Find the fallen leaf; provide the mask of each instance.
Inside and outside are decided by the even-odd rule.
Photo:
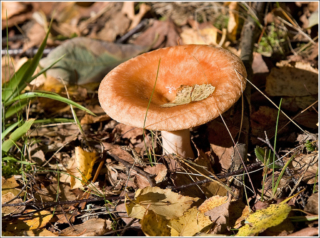
[[[60,236],[101,236],[112,229],[111,225],[111,221],[99,218],[93,218],[81,224],[75,225],[72,226],[74,227],[69,227],[61,231]]]
[[[319,233],[319,228],[317,227],[309,227],[305,228],[299,231],[293,233],[287,236],[289,236],[300,237],[298,236],[304,237],[317,236]]]
[[[193,207],[184,213],[181,217],[174,219],[170,220],[171,234],[171,236],[192,236],[199,232],[204,228],[212,223],[209,218],[209,217],[205,216],[202,212],[199,212],[197,208]]]
[[[15,178],[14,177],[13,175],[11,178],[5,179],[6,178],[2,177],[2,190],[6,189],[15,188],[19,186],[19,184],[17,183]]]
[[[242,212],[241,216],[237,219],[234,225],[235,230],[236,229],[240,228],[243,224],[242,225],[243,221],[245,221],[249,215],[251,211],[249,206],[245,206],[245,207],[242,211]],[[231,210],[230,208],[230,212],[231,214]]]
[[[26,29],[28,40],[28,41],[24,43],[23,48],[23,52],[24,52],[31,48],[35,46],[40,46],[42,42],[46,35],[46,33],[44,27],[38,23],[34,21],[32,23],[31,21],[32,26],[29,26],[27,30]],[[23,26],[27,26],[29,25],[25,25]]]
[[[216,46],[218,45],[217,41],[218,33],[218,29],[210,25],[202,29],[197,29],[186,27],[183,28],[181,34],[182,43],[187,44],[212,45]]]
[[[314,68],[309,64],[300,62],[292,62],[291,64],[286,61],[283,61],[279,63],[278,62],[277,67],[272,68],[270,73],[267,77],[266,86],[266,93],[271,96],[306,96],[316,94],[318,93],[318,70]]]
[[[41,67],[45,68],[64,55],[66,56],[61,60],[51,69],[47,71],[47,76],[50,76],[54,78],[59,78],[70,84],[86,84],[96,82],[100,82],[107,73],[119,64],[147,50],[146,47],[131,45],[125,45],[105,42],[82,37],[78,37],[67,41],[49,53],[47,57],[42,59],[40,62]]]
[[[157,214],[151,210],[148,210],[141,221],[141,228],[145,235],[148,236],[170,236],[170,228],[168,227],[169,221],[165,217],[158,214]]]
[[[226,231],[227,226],[229,218],[229,208],[231,200],[231,196],[227,197],[226,196],[221,198],[221,197],[214,196],[217,200],[212,209],[205,212],[204,215],[209,216],[211,221],[215,224],[214,228],[211,234],[220,234]],[[220,204],[222,205],[217,205]]]
[[[276,226],[283,222],[287,217],[290,211],[291,211],[291,207],[287,204],[285,203],[281,203],[279,204],[273,204],[268,207],[268,208],[260,210],[254,213],[249,215],[248,219],[246,221],[246,225],[240,228],[238,234],[235,236],[252,236],[262,232],[268,228],[271,227]]]
[[[44,202],[51,202],[56,201],[57,197],[57,190],[59,194],[59,198],[63,201],[72,201],[77,199],[76,195],[71,191],[71,187],[68,184],[58,183],[55,182],[47,186],[41,186],[41,189],[37,190],[35,194],[35,198],[39,201]],[[60,176],[60,183],[61,181],[62,180]]]
[[[137,45],[149,47],[152,46],[152,49],[155,49],[163,47],[168,47],[177,45],[177,42],[180,37],[179,36],[178,31],[174,23],[169,19],[170,20],[162,21],[157,21],[159,20],[154,21],[151,27],[150,27],[144,32],[139,36],[137,37],[133,43]]]
[[[124,2],[123,5],[121,12],[127,15],[127,16],[131,21],[131,23],[129,29],[130,30],[137,26],[141,20],[144,15],[150,10],[150,6],[149,6],[144,3],[143,3],[139,6],[139,10],[138,14],[135,14],[134,3],[135,2]]]
[[[121,215],[125,213],[127,213],[126,206],[127,205],[123,203],[121,204],[116,206],[116,211],[120,212],[122,213],[118,213]],[[121,216],[121,218],[126,224],[130,223],[133,219],[134,218]],[[141,225],[137,219],[131,226],[134,227],[141,228]]]
[[[298,115],[294,120],[294,121],[300,125],[313,129],[315,129],[317,128],[318,118],[318,113],[316,113],[312,111],[305,111],[305,112]]]
[[[75,150],[75,158],[74,160],[70,160],[67,170],[68,174],[70,174],[70,183],[71,189],[79,188],[83,188],[83,187],[88,181],[91,177],[93,166],[97,158],[96,153],[97,152],[89,152],[85,151],[80,147],[76,147]]]
[[[12,17],[13,16],[25,11],[27,8],[27,4],[22,2],[3,2],[1,3],[2,7],[2,20],[6,20],[8,17],[8,19]]]
[[[130,154],[126,151],[122,149],[121,148],[119,145],[117,145],[105,142],[102,142],[103,145],[105,150],[107,150],[110,154],[118,156],[121,159],[131,164],[135,163],[134,162],[134,160]]]
[[[318,98],[318,96],[316,95],[310,95],[312,96],[290,97],[283,97],[281,107],[282,109],[294,112],[298,111],[300,109],[305,109],[315,102]],[[314,107],[317,108],[317,104],[315,104]]]
[[[10,206],[6,207],[2,207],[2,216],[10,214],[15,214],[23,212],[25,208],[25,206]],[[2,204],[6,203],[17,196],[12,193],[13,192],[9,192],[5,194],[2,194]],[[23,202],[21,198],[17,198],[12,202],[9,203],[12,204],[17,203],[21,203]]]
[[[121,137],[125,139],[129,139],[131,143],[131,144],[135,145],[135,144],[140,142],[143,141],[143,130],[144,129],[131,126],[126,125],[121,123],[117,124],[112,132],[112,135],[113,133],[115,137]]]
[[[171,107],[181,105],[188,104],[192,102],[199,101],[206,99],[208,97],[214,92],[215,88],[211,84],[207,84],[197,85],[197,84],[193,86],[181,85],[176,91],[176,95],[174,101],[161,105],[161,107]]]
[[[163,164],[162,164],[159,163],[154,166],[148,166],[143,170],[151,174],[156,175],[155,179],[156,183],[159,183],[163,181],[167,174],[167,167]]]
[[[168,219],[176,218],[182,216],[185,211],[190,208],[193,203],[199,199],[186,196],[179,195],[178,193],[175,193],[168,189],[163,189],[156,187],[148,187],[143,189],[138,189],[135,194],[135,200],[132,201],[126,206],[128,215],[135,218],[142,219],[144,214],[146,210],[151,210],[160,215],[164,216]]]
[[[139,189],[141,189],[151,186],[149,182],[146,177],[143,176],[139,174],[136,174],[135,176],[136,180],[136,184],[137,184]]]
[[[232,41],[236,41],[237,39],[237,31],[239,24],[239,16],[238,11],[239,13],[239,7],[238,2],[228,2],[230,3],[225,3],[225,5],[228,5],[229,11],[229,17],[227,30],[228,32],[228,36]]]
[[[314,214],[318,214],[318,206],[319,208],[318,201],[318,193],[314,193],[308,198],[307,203],[304,209],[304,211]]]
[[[107,121],[111,119],[110,116],[106,115],[98,116],[94,116],[87,114],[81,119],[81,125],[88,124],[94,124],[92,123]]]
[[[214,196],[206,200],[201,204],[199,208],[198,208],[200,212],[204,213],[213,209],[216,207],[220,206],[228,202],[228,197],[224,196],[223,197],[218,195],[219,196]]]
[[[29,230],[33,230],[38,229],[43,227],[51,220],[52,216],[51,212],[43,210],[43,211],[38,212],[32,215],[32,219],[28,220],[25,221],[28,226],[29,226]],[[27,210],[27,212],[31,212],[34,210]]]
[[[97,34],[98,39],[105,41],[112,42],[116,41],[117,36],[121,36],[125,34],[127,32],[130,25],[130,20],[126,17],[124,13],[120,12],[115,12],[112,16],[105,24],[104,28]]]

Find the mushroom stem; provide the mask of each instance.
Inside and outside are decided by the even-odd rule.
[[[185,130],[171,131],[161,131],[163,146],[163,154],[171,154],[173,153],[184,157],[188,157],[195,158],[194,153],[191,147],[191,140],[190,133],[189,129],[183,129]]]

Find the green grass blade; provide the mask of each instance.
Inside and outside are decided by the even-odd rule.
[[[282,98],[281,97],[278,109],[278,114],[277,118],[275,131],[274,142],[274,152],[275,152],[276,152],[276,146],[277,138],[278,128],[279,120],[281,109]],[[275,163],[273,163],[273,167],[272,182],[272,190],[275,191],[277,190],[275,189],[274,185],[274,177],[275,167]],[[274,153],[273,157],[273,161],[275,161],[275,154],[276,153]]]
[[[25,161],[20,161],[12,157],[5,157],[1,159],[3,160],[1,161],[12,161],[18,163],[28,165],[32,165],[37,163],[32,163]]]
[[[11,147],[15,144],[15,142],[19,139],[24,135],[27,133],[27,132],[31,127],[35,120],[36,119],[30,119],[27,121],[21,126],[14,131],[10,136],[8,140],[4,141],[4,142],[2,145],[2,151],[7,152],[9,151]]]
[[[37,74],[31,78],[30,82],[39,76],[44,73],[51,68],[57,63],[64,57],[66,56],[64,55],[62,56],[55,61],[50,65],[47,67],[43,69]]]
[[[273,195],[275,194],[280,182],[282,177],[285,172],[286,169],[291,162],[294,158],[294,156],[292,156],[288,162],[287,160],[287,162],[283,168],[279,176],[273,189]]]
[[[43,124],[58,123],[67,123],[74,122],[74,120],[73,119],[61,118],[53,118],[49,119],[43,119],[37,120],[33,123],[36,124]]]
[[[20,111],[26,107],[29,101],[27,98],[26,100],[22,100],[15,104],[11,106],[6,110],[5,115],[5,119],[7,119],[14,115],[15,115]]]
[[[151,163],[151,167],[152,165],[152,158],[150,154],[148,152],[145,140],[145,125],[147,117],[148,110],[151,103],[152,99],[155,89],[158,77],[159,71],[161,61],[161,57],[159,60],[157,72],[156,77],[155,83],[153,88],[151,96],[149,100],[145,116],[144,120],[143,131],[143,136],[145,148],[146,152],[147,151],[150,163]]]
[[[10,105],[12,103],[18,100],[22,100],[32,98],[38,97],[42,97],[51,99],[66,103],[67,104],[72,105],[94,116],[96,116],[95,114],[88,109],[73,101],[63,97],[59,95],[48,92],[27,92],[29,93],[25,93],[14,98],[5,103],[4,102],[4,106]]]
[[[21,123],[22,120],[20,120],[15,123],[9,126],[6,130],[2,132],[1,136],[2,140],[1,138],[2,141],[5,137],[7,135],[16,127],[20,124],[18,123]]]

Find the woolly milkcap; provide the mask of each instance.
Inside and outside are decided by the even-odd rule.
[[[159,49],[151,52],[140,55],[121,64],[111,71],[102,81],[99,90],[99,100],[102,107],[110,117],[124,124],[136,127],[143,127],[148,104],[150,98],[155,87],[151,102],[147,114],[145,129],[168,131],[182,130],[203,124],[217,117],[231,107],[239,98],[245,88],[246,82],[246,71],[242,62],[237,56],[222,48],[211,47],[204,45],[186,45]],[[209,85],[215,87],[213,92],[203,100],[191,102],[187,104],[170,107],[164,107],[164,105],[174,102],[177,94],[182,87],[189,86],[193,87],[196,85]],[[155,85],[159,59],[161,59],[157,81]]]

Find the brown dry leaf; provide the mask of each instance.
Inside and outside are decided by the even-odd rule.
[[[61,232],[60,236],[101,236],[112,229],[111,225],[111,221],[99,218],[93,218],[81,224],[77,225],[73,225],[73,227],[69,227],[65,229]]]
[[[296,122],[300,125],[313,129],[315,129],[317,128],[318,118],[318,113],[316,113],[312,111],[305,111],[305,112],[300,114],[293,120]]]
[[[310,96],[292,97],[283,97],[282,99],[281,109],[282,107],[285,111],[286,110],[294,112],[298,111],[300,109],[305,109],[312,104],[318,99],[318,95],[312,95]],[[317,104],[315,104],[314,107],[317,108]]]
[[[14,188],[18,187],[20,185],[16,182],[16,178],[15,180],[14,176],[10,177],[12,178],[4,179],[6,178],[2,177],[2,190]]]
[[[127,213],[126,206],[126,205],[127,204],[123,203],[119,205],[117,205],[116,210],[116,211],[120,212],[119,215],[120,215],[122,220],[127,224],[131,222],[134,219],[130,217],[125,217],[121,214],[123,214]],[[131,226],[134,227],[141,228],[141,225],[137,219]]]
[[[184,213],[181,217],[174,219],[170,220],[171,234],[171,236],[192,236],[199,232],[204,228],[212,223],[209,218],[210,217],[206,216],[195,207],[193,207]]]
[[[254,52],[253,53],[253,61],[252,66],[253,74],[258,74],[269,73],[269,70],[267,65],[263,59],[262,55],[260,53]]]
[[[302,181],[306,182],[309,184],[314,184],[315,180],[315,177],[317,173],[318,165],[318,156],[319,158],[318,152],[315,151],[311,153],[306,155],[302,154],[294,158],[290,164],[289,163],[289,168],[293,169],[294,171],[294,176],[299,180],[303,173],[304,173],[304,175],[302,179]],[[284,162],[285,162],[291,158],[284,158]],[[306,172],[304,171],[307,170]]]
[[[146,177],[143,176],[139,174],[136,174],[135,176],[136,180],[136,184],[137,184],[139,189],[141,189],[151,186]]]
[[[179,36],[177,28],[171,19],[169,19],[165,21],[157,21],[159,20],[154,21],[152,26],[150,27],[138,37],[137,37],[133,43],[137,45],[145,46],[149,46],[149,48],[152,44],[152,49],[157,49],[157,48],[173,46],[177,45],[177,42],[180,37]],[[157,36],[158,34],[158,38],[156,38]]]
[[[143,139],[143,130],[144,129],[131,126],[126,125],[121,123],[117,124],[119,125],[116,125],[112,133],[115,134],[116,138],[118,136],[120,136],[125,139],[129,139],[131,143],[133,145],[142,141]],[[116,135],[117,134],[119,135]]]
[[[45,187],[41,185],[41,189],[36,191],[35,196],[35,197],[38,201],[45,202],[51,202],[56,200],[57,195],[57,191],[59,191],[59,196],[60,200],[67,201],[71,201],[76,200],[77,197],[76,196],[70,189],[71,189],[69,185],[67,184],[57,183],[53,183]],[[59,184],[59,188],[57,188],[57,185]]]
[[[92,123],[107,121],[111,119],[110,116],[106,115],[98,116],[94,116],[87,114],[81,119],[81,125],[88,124],[94,124]]]
[[[2,207],[2,216],[10,214],[15,214],[20,213],[25,210],[25,206],[10,206],[6,207]],[[6,203],[17,196],[12,193],[13,192],[9,192],[5,194],[2,194],[2,204]],[[9,203],[12,204],[17,203],[21,203],[23,202],[21,198],[17,198],[12,202]]]
[[[110,154],[118,156],[121,159],[131,164],[135,163],[134,162],[134,160],[130,154],[126,151],[122,149],[121,148],[119,145],[117,145],[105,142],[102,142],[103,145],[105,150],[107,150]]]
[[[135,217],[142,220],[144,214],[147,209],[153,211],[157,214],[164,216],[168,219],[176,218],[182,216],[185,211],[190,208],[193,203],[200,198],[194,198],[186,196],[179,195],[178,193],[175,193],[168,189],[163,189],[156,187],[149,187],[142,189],[138,189],[135,194],[135,200],[131,201],[127,206],[127,212],[130,217]]]
[[[289,63],[286,61],[281,61],[283,62],[277,63],[277,67],[272,68],[271,73],[267,76],[266,89],[266,93],[271,96],[306,96],[316,94],[318,93],[318,70],[312,67],[310,64],[301,62],[293,62]]]
[[[318,193],[315,193],[311,195],[308,199],[307,204],[304,209],[304,211],[314,214],[318,214],[318,208],[319,206]]]
[[[239,227],[243,224],[240,223],[242,223],[240,218],[245,214],[244,210],[246,207],[246,206],[241,200],[237,200],[235,201],[231,201],[229,208],[229,216],[228,227],[233,228],[235,228],[236,225]],[[237,223],[239,224],[238,226]],[[244,224],[244,221],[243,222]]]
[[[59,224],[63,224],[68,223],[69,220],[72,224],[76,221],[75,220],[76,216],[82,214],[80,213],[76,210],[75,209],[72,213],[60,214],[57,215],[58,220],[57,223]]]
[[[97,35],[98,39],[105,41],[112,42],[114,42],[117,36],[121,36],[127,32],[130,25],[130,20],[126,17],[124,13],[120,12],[117,12],[113,14],[111,19],[110,20],[106,22],[104,27]]]
[[[157,175],[154,179],[155,179],[156,183],[159,183],[163,181],[167,174],[167,167],[163,164],[155,164],[157,165],[150,167],[152,166],[148,166],[143,170],[150,174]]]
[[[168,227],[169,221],[163,216],[157,214],[151,210],[148,210],[141,221],[141,228],[142,230],[146,236],[170,236],[170,228]]]
[[[217,206],[210,210],[205,212],[204,214],[207,216],[210,216],[210,220],[215,223],[214,229],[213,230],[211,234],[220,234],[224,232],[226,230],[229,218],[229,208],[231,200],[231,196],[228,197],[230,198],[224,197],[223,199],[228,201],[219,206]]]
[[[258,111],[253,112],[250,118],[251,121],[252,133],[255,137],[265,138],[265,134],[264,131],[266,131],[268,136],[268,137],[273,136],[277,119],[278,114],[278,110],[274,108],[272,108],[265,106],[260,106],[258,110]],[[288,121],[286,117],[282,114],[280,114],[278,128],[282,128],[287,122]],[[258,144],[262,142],[257,139],[252,137],[251,139],[253,144]],[[283,133],[289,130],[289,127],[286,127],[280,132]]]
[[[124,2],[123,5],[121,12],[127,15],[127,17],[132,21],[128,30],[130,30],[137,26],[141,20],[144,15],[150,10],[150,6],[149,6],[144,3],[142,3],[139,7],[139,13],[137,14],[135,14],[134,6],[134,2]]]
[[[287,236],[292,236],[297,237],[301,236],[301,237],[318,236],[319,232],[319,228],[317,227],[307,227],[309,228],[305,228],[299,231],[293,233]]]
[[[75,159],[69,161],[68,169],[67,170],[68,174],[73,175],[71,176],[70,177],[70,183],[71,189],[79,188],[83,188],[83,187],[91,177],[93,166],[97,158],[96,153],[97,152],[89,152],[85,151],[80,147],[76,147],[75,150]]]
[[[26,42],[23,46],[23,50],[24,52],[34,46],[40,46],[40,45],[45,37],[47,35],[43,26],[36,22],[33,22],[31,27],[30,25],[27,30],[26,30],[29,41]]]
[[[8,17],[8,19],[15,15],[16,15],[26,10],[27,8],[27,4],[22,2],[3,2],[1,3],[2,7],[2,20],[6,20]]]

